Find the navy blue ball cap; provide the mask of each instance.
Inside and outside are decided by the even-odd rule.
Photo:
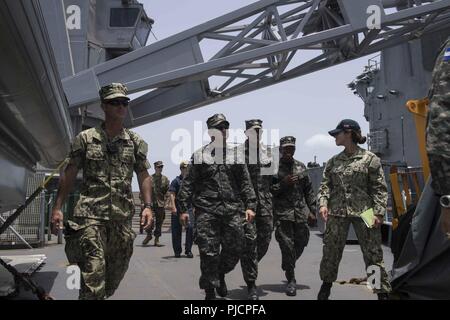
[[[360,128],[359,124],[355,120],[349,119],[345,119],[341,121],[340,121],[336,128],[337,129],[332,130],[328,132],[331,136],[335,136],[341,132],[345,130],[360,130]]]

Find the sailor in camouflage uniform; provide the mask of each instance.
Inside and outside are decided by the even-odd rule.
[[[273,201],[275,229],[275,237],[279,244],[282,255],[282,268],[285,272],[288,282],[285,293],[289,296],[296,296],[295,265],[309,241],[309,230],[307,224],[308,217],[310,213],[316,213],[316,198],[313,190],[311,181],[306,171],[305,165],[301,162],[293,158],[295,151],[295,145],[296,139],[292,136],[287,136],[280,139],[280,153],[281,155],[277,174],[273,176],[273,184],[271,189],[274,196]]]
[[[328,161],[324,170],[323,177],[318,196],[320,208],[320,213],[326,222],[326,228],[324,236],[323,256],[320,266],[320,276],[323,282],[318,295],[318,300],[328,300],[332,283],[336,280],[339,265],[345,245],[350,224],[352,224],[361,247],[366,267],[375,266],[380,277],[380,288],[374,288],[374,292],[378,294],[379,299],[387,299],[391,288],[384,266],[381,244],[381,226],[387,205],[387,188],[380,159],[376,155],[357,146],[357,144],[365,143],[366,138],[361,136],[360,126],[355,120],[345,119],[338,124],[337,128],[328,133],[336,139],[336,145],[345,146],[345,150],[332,158]],[[375,225],[370,229],[359,215],[371,207],[375,213]],[[373,275],[368,269],[368,276]]]
[[[81,286],[78,299],[104,299],[112,295],[118,287],[126,272],[133,250],[133,242],[136,236],[131,226],[131,220],[134,213],[134,207],[131,184],[133,171],[137,173],[140,189],[145,203],[141,223],[148,227],[152,221],[151,200],[151,178],[147,171],[150,166],[147,160],[147,144],[135,133],[122,127],[127,113],[128,100],[126,87],[121,84],[114,83],[101,88],[100,93],[105,119],[103,125],[83,131],[74,138],[69,155],[69,162],[61,179],[57,197],[52,213],[52,222],[57,227],[61,227],[63,216],[61,209],[63,202],[74,183],[79,169],[83,169],[83,180],[80,190],[80,198],[74,210],[74,216],[65,224],[66,253],[70,263],[78,265],[81,271]]]
[[[207,120],[208,131],[212,141],[193,154],[186,178],[183,181],[178,197],[181,212],[180,219],[186,225],[189,218],[188,209],[191,203],[195,210],[196,230],[196,240],[200,253],[201,276],[199,282],[200,288],[205,290],[206,299],[215,299],[215,289],[222,298],[228,294],[225,279],[225,274],[233,270],[240,258],[244,242],[244,232],[243,227],[244,219],[250,222],[254,219],[256,207],[256,198],[249,174],[244,159],[237,159],[235,148],[227,145],[229,123],[223,114],[216,114]]]
[[[258,262],[263,258],[267,251],[272,235],[273,224],[272,203],[272,196],[270,189],[272,178],[272,163],[267,151],[260,140],[262,132],[262,121],[258,119],[246,120],[246,129],[245,133],[248,138],[245,143],[237,147],[237,154],[245,156],[245,161],[250,175],[257,199],[257,207],[255,221],[251,223],[245,222],[244,226],[245,238],[245,246],[241,260],[241,266],[244,278],[248,288],[248,300],[254,300],[258,299],[255,283],[258,273]]]
[[[155,237],[154,246],[160,246],[159,240],[161,236],[162,225],[164,221],[165,217],[165,210],[166,196],[169,189],[170,182],[168,178],[164,175],[162,175],[162,172],[164,165],[162,161],[156,161],[154,164],[155,172],[152,176],[153,205],[154,219],[154,223],[151,227],[147,229],[147,235],[142,244],[147,245],[152,238],[152,229],[154,228],[153,234]]]
[[[443,230],[450,239],[450,36],[444,44],[441,51],[436,61],[432,76],[432,83],[429,95],[430,104],[429,107],[427,133],[427,149],[432,180],[431,184],[436,194],[440,197],[441,211],[441,225]]]

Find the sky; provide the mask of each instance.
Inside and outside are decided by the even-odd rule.
[[[367,135],[369,123],[363,117],[364,102],[352,93],[347,84],[354,80],[363,70],[371,56],[362,58],[248,93],[220,102],[138,127],[133,129],[149,144],[148,158],[152,166],[149,173],[154,173],[153,163],[161,159],[165,164],[163,174],[172,179],[179,174],[179,162],[174,163],[173,159],[190,158],[190,152],[195,151],[193,140],[198,141],[198,135],[194,136],[194,127],[201,124],[206,131],[206,119],[216,113],[224,113],[233,128],[240,130],[241,138],[245,127],[245,120],[257,118],[263,120],[263,126],[267,133],[278,130],[279,137],[293,135],[297,138],[295,158],[306,164],[316,158],[318,163],[326,162],[331,156],[342,151],[342,147],[337,147],[327,132],[335,127],[341,119],[350,118],[359,122],[364,135]],[[193,0],[189,1],[169,0],[141,0],[148,15],[155,20],[152,31],[158,40],[160,40],[255,2],[251,0]],[[186,140],[191,147],[185,154],[178,154],[180,143],[179,132],[189,133],[192,139],[190,143]],[[155,38],[151,33],[148,44],[156,42]],[[136,178],[134,179],[133,190],[138,190]],[[277,146],[279,141],[267,141],[270,145],[274,142]]]

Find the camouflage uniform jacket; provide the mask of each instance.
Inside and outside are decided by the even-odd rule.
[[[353,155],[347,156],[344,151],[333,157],[328,161],[324,170],[323,177],[319,190],[318,198],[320,203],[320,207],[324,206],[328,207],[330,215],[341,216],[358,216],[369,208],[373,208],[375,214],[384,216],[387,203],[387,188],[380,159],[376,155],[359,147]]]
[[[259,158],[252,161],[250,161],[250,154],[248,146],[248,139],[244,144],[238,145],[237,150],[238,154],[245,154],[245,159],[252,183],[257,199],[257,208],[256,212],[257,216],[273,216],[273,211],[272,194],[270,190],[272,182],[272,174],[268,174],[271,169],[272,162],[264,146],[261,143]],[[256,157],[256,149],[255,151],[255,159]]]
[[[181,186],[178,196],[181,212],[187,212],[191,202],[196,211],[205,212],[220,215],[233,215],[246,209],[256,210],[256,198],[248,170],[243,159],[237,160],[236,152],[235,148],[228,146],[224,149],[225,161],[215,161],[213,144],[211,143],[194,152],[192,156],[191,161],[188,167],[188,173]]]
[[[147,170],[150,166],[147,160],[148,145],[137,134],[127,129],[123,129],[121,133],[109,141],[103,125],[83,131],[74,138],[69,155],[70,164],[83,170],[83,181],[80,191],[80,198],[74,210],[74,217],[98,219],[103,220],[121,220],[129,218],[134,214],[134,207],[131,183],[133,170],[137,173]]]
[[[170,183],[167,177],[163,175],[159,175],[153,174],[152,176],[153,190],[152,188],[153,194],[153,195],[152,199],[154,203],[153,204],[154,207],[164,208],[165,206],[165,197],[169,188]]]
[[[433,188],[438,195],[450,195],[450,38],[448,38],[443,47],[436,61],[432,77],[432,83],[429,95],[430,103],[428,116],[427,137],[427,149],[429,160]]]
[[[290,163],[286,162],[280,160],[277,174],[273,176],[273,184],[271,189],[274,196],[273,200],[274,210],[274,218],[277,220],[287,220],[300,223],[306,223],[309,213],[309,211],[315,214],[317,209],[316,204],[316,199],[310,178],[307,173],[305,165],[301,162],[294,159],[294,161]],[[299,182],[291,186],[285,185],[282,181],[287,175],[299,175]]]

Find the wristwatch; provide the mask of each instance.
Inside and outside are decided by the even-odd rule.
[[[152,204],[150,203],[145,203],[144,205],[144,209],[147,208],[152,209]]]
[[[440,205],[444,208],[450,208],[450,195],[444,195],[440,197]]]

